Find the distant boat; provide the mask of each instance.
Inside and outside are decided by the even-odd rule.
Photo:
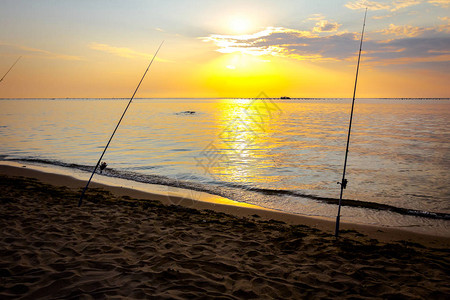
[[[282,96],[282,97],[279,98],[281,99],[291,99],[291,98],[286,96]]]

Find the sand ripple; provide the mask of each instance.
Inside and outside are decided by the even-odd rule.
[[[188,298],[243,299],[269,298],[284,299],[317,298],[369,298],[448,299],[450,294],[450,263],[448,250],[431,249],[408,243],[382,244],[351,232],[344,233],[342,239],[337,241],[331,236],[305,226],[288,226],[275,221],[258,221],[257,216],[253,219],[240,219],[220,213],[164,206],[156,202],[139,203],[118,199],[106,192],[91,189],[85,205],[81,208],[76,207],[78,193],[65,189],[48,186],[33,180],[1,177],[2,190],[0,223],[0,299],[62,298],[67,299],[100,299],[116,297],[133,298],[184,299]]]

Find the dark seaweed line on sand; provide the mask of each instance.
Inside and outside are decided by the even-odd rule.
[[[175,180],[164,176],[152,175],[145,175],[127,171],[119,171],[111,169],[105,169],[108,171],[102,175],[113,177],[144,183],[157,184],[180,188],[184,188],[212,194],[232,199],[232,194],[217,187],[192,182]],[[450,220],[450,214],[446,213],[424,211],[399,207],[379,203],[348,199],[342,199],[342,206],[379,210],[380,211],[387,211],[407,215],[432,219]],[[321,202],[334,205],[338,205],[338,198],[324,197],[302,193],[290,190],[280,190],[250,187],[228,182],[222,182],[225,186],[242,190],[260,193],[266,195],[284,195],[300,197],[310,199]],[[68,167],[90,172],[92,171],[92,166],[74,164],[42,159],[21,159],[17,162],[23,162],[40,163]],[[239,201],[239,199],[233,199],[234,200]]]
[[[450,220],[450,214],[444,213],[432,212],[403,208],[385,204],[364,201],[358,200],[346,199],[342,199],[342,206],[355,207],[366,208],[378,210],[389,211],[398,213],[404,215],[409,215],[422,217],[435,219],[439,219]],[[330,204],[338,204],[339,199],[335,198],[323,197],[313,195],[305,194],[293,191],[287,190],[277,190],[257,188],[249,188],[249,190],[255,191],[270,195],[286,195],[297,196],[311,199],[323,202]]]

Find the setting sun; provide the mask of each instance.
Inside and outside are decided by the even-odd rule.
[[[249,19],[241,16],[234,16],[230,19],[229,24],[229,25],[233,33],[241,34],[246,33],[250,30],[251,26],[251,23]]]

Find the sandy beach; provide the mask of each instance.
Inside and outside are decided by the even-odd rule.
[[[343,224],[341,236],[337,241],[332,234],[333,224],[326,221],[248,207],[237,207],[221,204],[196,202],[188,207],[169,205],[175,201],[164,195],[150,194],[123,188],[103,186],[93,184],[82,207],[78,209],[77,204],[83,182],[66,176],[44,173],[24,168],[0,166],[1,192],[0,258],[0,299],[24,299],[55,298],[74,299],[137,298],[179,299],[194,298],[241,299],[274,298],[283,299],[322,298],[447,299],[450,295],[450,277],[449,238],[422,235],[398,230],[347,224]],[[187,199],[178,199],[181,205]]]

